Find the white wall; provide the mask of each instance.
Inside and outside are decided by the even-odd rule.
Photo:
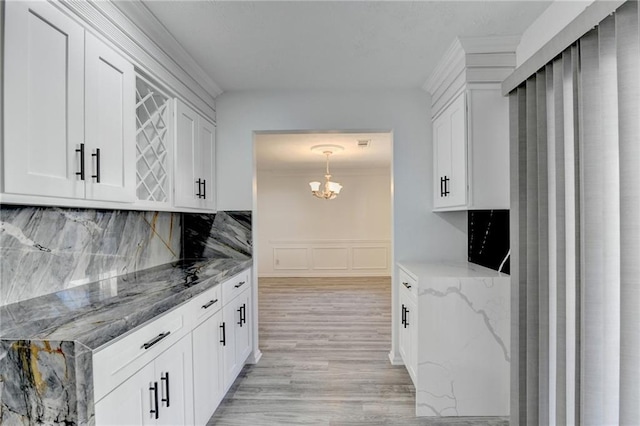
[[[260,276],[313,276],[390,275],[391,202],[390,169],[331,170],[334,180],[344,185],[341,193],[335,200],[323,200],[312,196],[308,182],[314,180],[323,181],[323,163],[319,161],[317,170],[281,171],[259,171],[257,177],[258,272]]]
[[[432,214],[432,152],[430,96],[420,89],[385,91],[337,91],[235,92],[225,93],[217,98],[217,140],[218,206],[219,210],[252,210],[253,144],[253,131],[336,130],[389,130],[393,132],[393,215],[395,260],[452,259],[464,260],[466,256],[466,212]]]
[[[516,50],[516,62],[518,67],[521,65],[548,42],[596,0],[555,0],[524,32],[521,38],[520,44]]]

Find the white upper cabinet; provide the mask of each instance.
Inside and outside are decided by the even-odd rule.
[[[462,93],[453,102],[433,123],[434,159],[434,180],[436,184],[434,195],[434,208],[466,206],[467,202],[467,166],[466,133],[467,129],[464,93]]]
[[[215,111],[212,93],[219,90],[214,85],[203,92],[197,67],[173,63],[164,51],[139,28],[132,24],[128,15],[108,2],[11,1],[2,3],[4,53],[3,62],[3,133],[0,139],[0,198],[3,203],[76,207],[186,211],[215,211],[215,123]],[[150,12],[133,3],[122,6],[136,16]],[[176,99],[187,100],[195,110]]]
[[[5,3],[5,47],[4,70],[5,75],[4,122],[4,192],[9,193],[73,198],[84,197],[85,186],[79,175],[82,161],[80,147],[84,140],[84,28],[46,2],[29,2],[10,1]]]
[[[86,35],[85,76],[86,110],[86,143],[89,151],[85,154],[89,160],[91,175],[85,178],[87,183],[87,198],[106,201],[120,201],[133,202],[135,198],[135,162],[136,158],[135,145],[135,77],[133,65],[88,32]]]
[[[210,210],[215,210],[215,186],[214,175],[215,153],[215,126],[210,122],[181,101],[177,99],[176,109],[175,182],[174,186],[175,190],[174,199],[175,206]]]
[[[133,66],[115,51],[84,30],[81,26],[48,2],[6,2],[5,59],[5,120],[3,193],[22,195],[88,199],[106,201],[131,202],[135,198],[135,94]]]
[[[509,209],[509,140],[508,99],[501,94],[501,82],[515,68],[515,51],[518,41],[518,37],[487,37],[470,39],[457,39],[447,52],[427,83],[426,88],[432,95],[433,141],[433,211],[471,210],[476,209]]]

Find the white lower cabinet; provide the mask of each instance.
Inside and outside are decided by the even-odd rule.
[[[165,351],[152,362],[148,364],[115,389],[95,405],[96,425],[185,425],[193,423],[193,414],[191,402],[193,398],[191,379],[192,375],[191,346],[191,335],[187,335]]]
[[[248,320],[248,315],[250,311],[250,300],[251,300],[249,288],[248,288],[223,308],[223,314],[225,330],[224,361],[224,372],[223,370],[225,392],[229,388],[242,368],[246,359],[251,351],[251,335]]]
[[[197,296],[185,304],[159,317],[137,330],[96,352],[93,357],[94,372],[95,416],[97,425],[205,425],[212,416],[225,393],[234,382],[252,350],[251,286],[249,269]]]
[[[409,373],[415,385],[416,381],[417,359],[417,305],[410,292],[401,287],[399,296],[400,304],[400,314],[401,318],[399,332],[399,348],[400,354]]]
[[[192,333],[193,343],[194,395],[194,413],[195,425],[205,425],[214,412],[217,406],[224,396],[223,365],[223,331],[222,312],[219,311],[194,329]]]

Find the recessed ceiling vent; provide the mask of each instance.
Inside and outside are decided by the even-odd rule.
[[[368,148],[370,145],[371,141],[370,139],[368,140],[358,140],[358,142],[357,144],[359,148]]]

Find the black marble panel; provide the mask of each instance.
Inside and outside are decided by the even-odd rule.
[[[215,214],[195,214],[187,213],[183,214],[183,247],[182,258],[189,259],[202,258],[206,259],[217,258],[243,258],[252,256],[252,220],[250,211],[220,211]]]
[[[473,210],[468,212],[468,261],[474,263],[505,273],[510,273],[509,242],[509,210]]]

